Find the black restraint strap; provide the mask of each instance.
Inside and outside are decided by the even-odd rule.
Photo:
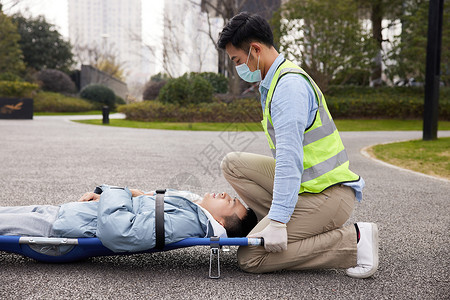
[[[155,248],[160,250],[164,248],[165,244],[165,239],[164,218],[164,195],[166,191],[165,189],[163,190],[156,190],[155,214],[155,223],[156,243]]]

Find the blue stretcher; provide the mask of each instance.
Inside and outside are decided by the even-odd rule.
[[[262,238],[221,238],[217,237],[205,238],[187,238],[178,242],[165,245],[163,249],[152,248],[145,251],[132,253],[129,252],[119,253],[114,252],[104,246],[98,238],[57,238],[35,237],[9,236],[0,236],[0,251],[2,251],[19,254],[42,262],[51,263],[63,263],[81,260],[91,257],[101,256],[124,255],[128,255],[142,253],[150,253],[164,251],[193,246],[210,246],[210,259],[209,278],[220,278],[220,251],[223,246],[246,246],[251,245],[262,246],[264,242]]]

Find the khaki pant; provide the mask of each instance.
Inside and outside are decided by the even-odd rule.
[[[238,260],[241,268],[247,272],[262,273],[285,269],[286,270],[294,270],[328,268],[348,268],[356,265],[356,231],[353,224],[345,227],[340,227],[349,219],[354,207],[355,194],[352,188],[341,185],[335,185],[318,194],[310,194],[306,193],[299,195],[297,204],[290,220],[287,224],[288,244],[287,250],[279,253],[270,253],[260,246],[247,246],[238,248]],[[263,230],[268,224],[270,220],[266,217],[271,207],[275,168],[275,160],[271,157],[242,152],[230,152],[224,158],[221,165],[224,176],[247,205],[254,210],[260,221],[250,234]]]

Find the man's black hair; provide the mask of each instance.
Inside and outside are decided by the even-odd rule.
[[[217,44],[220,49],[225,49],[226,45],[231,42],[234,47],[248,51],[250,47],[249,44],[255,41],[260,42],[268,46],[274,46],[273,38],[273,34],[269,24],[264,18],[256,14],[250,14],[247,12],[241,12],[233,17],[224,27],[222,31],[219,35],[219,40]]]
[[[256,215],[252,209],[248,208],[245,216],[241,219],[235,214],[224,218],[224,228],[226,229],[228,237],[243,237],[247,236],[250,231],[255,227],[257,223],[257,219]]]

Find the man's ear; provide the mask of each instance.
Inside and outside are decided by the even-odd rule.
[[[250,44],[253,49],[255,49],[255,51],[257,55],[261,53],[262,47],[261,43],[255,42],[254,42]]]

